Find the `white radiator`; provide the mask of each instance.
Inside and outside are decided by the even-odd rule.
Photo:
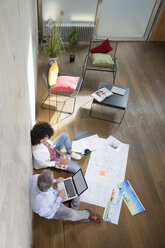
[[[61,23],[60,28],[60,32],[61,36],[63,39],[63,41],[67,41],[67,38],[71,31],[74,26],[79,33],[80,35],[80,42],[86,41],[90,41],[91,37],[92,39],[94,28],[94,23]],[[44,33],[46,35],[50,34],[49,33],[49,27],[47,23],[46,25],[46,29]]]

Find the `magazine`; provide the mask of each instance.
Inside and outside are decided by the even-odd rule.
[[[104,100],[108,97],[114,94],[111,92],[111,91],[104,87],[105,88],[101,88],[92,94],[90,95],[99,102],[103,101]]]
[[[56,164],[55,167],[56,168],[58,169],[67,170],[68,164]],[[59,161],[64,158],[66,158],[70,159],[72,157],[68,154],[67,156],[66,154],[62,157],[61,155],[58,160]]]

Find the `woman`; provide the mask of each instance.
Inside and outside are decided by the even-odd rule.
[[[77,172],[80,168],[78,164],[71,160],[71,158],[73,158],[77,160],[81,159],[81,156],[71,151],[71,144],[69,136],[67,133],[63,133],[56,138],[53,142],[49,139],[53,136],[54,132],[53,128],[51,127],[49,123],[45,122],[40,122],[35,125],[31,131],[32,153],[33,153],[34,161],[34,168],[37,169],[48,167],[54,167],[54,168],[66,170],[73,173]],[[61,150],[63,146],[64,145],[67,152],[65,153],[61,151]]]

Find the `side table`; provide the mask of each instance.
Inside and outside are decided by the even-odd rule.
[[[124,117],[126,111],[129,94],[130,89],[121,86],[115,85],[116,86],[118,87],[126,90],[125,94],[123,96],[121,95],[115,94],[115,93],[111,96],[107,98],[103,101],[101,102],[96,101],[98,100],[93,99],[91,106],[90,115],[90,117],[103,120],[112,122],[116,123],[121,124],[122,121]],[[93,107],[95,104],[112,108],[120,109],[122,112],[120,121],[117,121],[105,119],[93,116],[92,114],[94,111],[93,112]],[[103,82],[100,82],[98,86],[97,90],[104,87],[110,90],[114,85],[112,84],[107,83]]]

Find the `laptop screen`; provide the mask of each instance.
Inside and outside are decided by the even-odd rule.
[[[72,179],[76,190],[78,195],[82,194],[88,187],[83,174],[81,169],[80,169],[73,175]]]

